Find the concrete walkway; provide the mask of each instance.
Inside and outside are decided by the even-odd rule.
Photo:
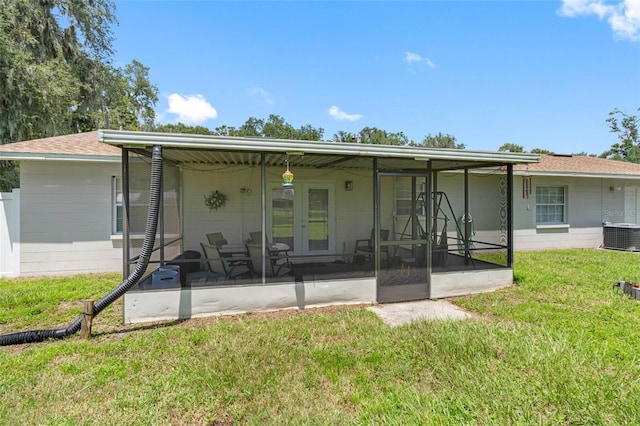
[[[366,308],[375,313],[387,324],[391,326],[397,326],[420,320],[457,320],[470,318],[471,314],[463,310],[450,302],[441,300],[436,301],[432,300],[425,300],[423,301],[383,304],[373,306]]]

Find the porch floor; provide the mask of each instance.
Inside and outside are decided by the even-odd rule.
[[[294,274],[280,277],[268,278],[267,284],[288,283],[296,281],[311,282],[373,277],[375,272],[370,263],[359,264],[336,261],[316,261],[308,263],[294,263]],[[152,275],[148,275],[135,286],[132,291],[166,290],[170,289],[187,288],[251,285],[262,284],[262,277],[240,277],[233,279],[218,276],[206,270],[202,270],[187,274],[186,283],[174,282],[152,285]],[[424,282],[426,281],[426,269],[414,267],[409,270],[401,269],[400,258],[392,257],[389,267],[384,264],[380,272],[382,281],[385,286]],[[456,254],[448,253],[446,264],[433,267],[433,274],[480,270],[503,269],[503,266],[475,259],[467,260],[462,256]]]

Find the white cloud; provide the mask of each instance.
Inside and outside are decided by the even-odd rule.
[[[423,57],[419,54],[411,52],[406,52],[405,55],[405,61],[409,64],[420,63],[424,63],[430,68],[435,70],[436,66],[428,57]]]
[[[177,115],[177,120],[185,124],[199,124],[204,122],[209,119],[217,118],[217,112],[215,109],[201,94],[191,95],[184,97],[176,93],[175,93],[168,96],[168,112]]]
[[[575,17],[583,15],[595,15],[601,20],[607,20],[616,37],[633,41],[640,41],[640,0],[625,0],[620,2],[612,3],[605,0],[563,0],[562,6],[558,12],[561,16],[570,17]]]
[[[349,114],[345,112],[340,110],[339,107],[335,106],[331,106],[328,110],[329,115],[335,119],[338,120],[356,121],[363,117],[361,114]]]
[[[434,63],[428,58],[425,58],[425,61],[428,66],[432,69],[435,69],[436,67]]]
[[[260,98],[266,103],[270,105],[276,104],[275,103],[275,102],[267,91],[261,88],[257,87],[251,90],[251,94]]]
[[[406,52],[405,57],[406,63],[407,61],[410,65],[411,64],[415,62],[420,62],[422,61],[422,57],[418,54],[410,52]]]

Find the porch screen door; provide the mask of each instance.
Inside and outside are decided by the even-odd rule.
[[[304,183],[297,184],[291,189],[283,188],[279,185],[271,185],[269,208],[267,216],[267,226],[274,242],[286,243],[291,248],[290,253],[297,255],[331,254],[335,252],[334,231],[335,226],[334,209],[334,194],[333,185],[324,183]]]
[[[423,174],[395,173],[378,173],[378,194],[380,218],[380,230],[389,230],[389,239],[380,242],[380,247],[377,286],[377,301],[382,302],[392,302],[427,299],[430,293],[430,244],[428,237],[430,227],[427,221],[427,215],[430,204],[427,175]]]

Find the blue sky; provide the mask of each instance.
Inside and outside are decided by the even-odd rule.
[[[115,65],[123,66],[135,59],[150,67],[150,79],[158,86],[160,99],[157,105],[158,122],[202,125],[212,129],[221,125],[240,127],[249,117],[264,118],[277,113],[296,128],[308,124],[325,129],[325,141],[339,130],[355,132],[367,126],[405,134],[418,143],[427,135],[440,132],[453,135],[470,150],[496,150],[507,141],[529,149],[542,148],[561,153],[602,153],[617,141],[605,122],[614,107],[636,116],[640,105],[640,0],[612,1],[573,0],[559,1],[259,1],[115,1],[119,25],[114,28]]]

